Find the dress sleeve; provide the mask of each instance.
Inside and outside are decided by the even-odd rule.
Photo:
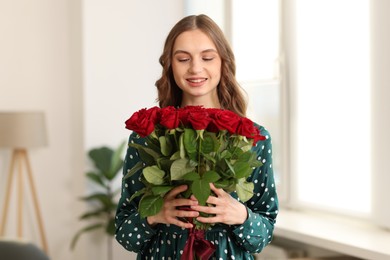
[[[130,177],[122,180],[121,195],[118,205],[115,220],[116,231],[115,238],[125,249],[135,252],[139,252],[149,245],[148,244],[156,232],[153,228],[149,226],[145,218],[140,217],[137,206],[140,198],[138,197],[130,201],[131,196],[137,191],[144,187],[140,179],[140,171]],[[130,169],[140,160],[136,149],[132,147],[128,147],[124,162],[123,173],[124,177]],[[134,133],[132,133],[129,139],[129,143],[136,143],[140,144],[144,143],[144,140]]]
[[[263,163],[262,166],[255,168],[248,180],[254,183],[254,196],[248,201],[245,204],[247,208],[248,216],[247,220],[241,225],[237,226],[232,230],[237,243],[245,250],[251,253],[259,253],[267,245],[271,242],[272,238],[275,221],[278,213],[278,201],[274,179],[272,160],[272,147],[271,138],[267,130],[260,126],[260,133],[266,137],[266,139],[262,141],[258,141],[254,148],[257,153],[257,159]]]

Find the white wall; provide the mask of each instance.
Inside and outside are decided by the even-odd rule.
[[[113,1],[101,0],[84,0],[84,42],[83,46],[84,52],[84,79],[85,86],[84,91],[85,101],[84,105],[86,122],[85,133],[85,144],[87,148],[103,144],[116,145],[129,135],[129,131],[124,128],[124,122],[132,113],[141,108],[156,105],[155,101],[157,94],[154,84],[161,74],[161,67],[158,62],[165,39],[170,29],[183,15],[182,1],[178,0],[170,1],[155,1],[149,0],[139,1],[117,0]]]
[[[0,111],[43,110],[46,115],[49,144],[47,147],[30,151],[30,157],[48,241],[50,254],[56,259],[72,259],[69,249],[69,241],[74,232],[77,225],[75,218],[80,212],[82,206],[76,203],[76,198],[80,191],[84,181],[79,175],[83,168],[81,159],[83,155],[81,125],[82,111],[75,109],[80,108],[80,96],[76,95],[80,86],[72,67],[78,67],[78,58],[73,55],[77,48],[73,41],[77,42],[78,38],[73,26],[72,19],[77,20],[77,2],[64,0],[58,1],[45,0],[33,1],[0,1],[0,33],[1,37],[0,50]],[[39,238],[34,220],[31,203],[25,203],[25,230],[26,238],[38,242]],[[1,165],[1,204],[3,204],[4,193],[5,175],[9,167],[10,151],[5,149],[1,149],[0,161]],[[14,201],[10,206],[9,223],[7,230],[7,236],[14,237],[16,228],[12,220],[16,210]],[[31,197],[27,188],[25,194],[27,198]],[[81,259],[82,253],[73,254]]]
[[[372,90],[371,94],[372,110],[372,166],[373,214],[373,218],[379,225],[390,229],[390,190],[388,186],[390,182],[390,167],[389,163],[390,145],[390,104],[389,100],[390,94],[390,76],[389,72],[390,66],[390,54],[389,50],[390,42],[390,18],[387,11],[390,10],[390,1],[384,0],[371,1],[371,35],[372,55],[371,59],[372,65],[371,72],[372,76]]]
[[[47,236],[51,258],[57,260],[82,259],[105,259],[105,241],[95,238],[98,233],[88,236],[82,237],[74,253],[69,250],[70,240],[79,228],[85,224],[78,221],[78,217],[85,209],[85,205],[77,199],[88,192],[84,174],[88,166],[85,153],[88,149],[100,145],[116,146],[130,134],[124,127],[124,120],[141,107],[152,106],[156,96],[154,84],[160,73],[158,61],[164,39],[170,28],[183,14],[182,0],[161,1],[113,0],[59,0],[55,1],[47,0],[15,0],[13,1],[0,1],[0,111],[42,110],[46,114],[49,139],[48,147],[29,151]],[[6,176],[9,167],[10,151],[6,149],[0,149],[0,205],[2,209]],[[35,223],[31,204],[26,203],[25,233],[26,239],[34,241],[39,245],[39,237]],[[7,237],[16,237],[16,229],[14,221],[16,206],[13,200],[8,217]],[[129,254],[116,245],[116,259],[131,259]]]
[[[83,6],[83,33],[84,107],[85,116],[84,141],[85,151],[97,146],[106,145],[115,147],[122,141],[127,139],[130,131],[124,128],[124,122],[134,112],[144,107],[156,106],[155,100],[158,95],[154,84],[161,74],[161,67],[158,61],[161,54],[165,39],[170,29],[184,15],[182,0],[159,1],[147,0],[139,1],[117,0],[113,1],[101,0],[85,0]],[[91,242],[92,246],[103,245],[102,250],[89,251],[87,259],[104,259],[105,240],[95,238]],[[135,255],[126,251],[115,242],[114,258],[117,260],[122,259],[135,259]],[[121,179],[117,179],[118,186]]]

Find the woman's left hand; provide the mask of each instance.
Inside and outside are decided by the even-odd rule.
[[[199,222],[206,223],[223,223],[229,225],[240,225],[244,223],[247,218],[247,210],[245,206],[241,203],[235,199],[229,194],[222,189],[218,189],[210,182],[210,187],[216,196],[209,196],[206,202],[215,206],[203,206],[197,205],[191,206],[192,209],[201,212],[214,215],[210,217],[202,217],[200,216],[196,218]]]

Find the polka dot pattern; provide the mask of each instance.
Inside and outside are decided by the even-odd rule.
[[[253,148],[257,155],[257,159],[264,164],[260,167],[255,168],[248,180],[255,184],[253,197],[245,203],[248,214],[247,220],[241,225],[230,226],[223,224],[216,224],[206,232],[206,239],[215,245],[217,249],[211,259],[219,260],[236,259],[254,259],[252,254],[261,252],[264,247],[271,242],[274,225],[278,210],[278,200],[275,188],[272,165],[272,149],[271,138],[267,130],[262,127],[258,126],[261,133],[266,136],[266,140],[258,142]],[[115,220],[116,224],[116,239],[125,249],[138,253],[137,259],[156,259],[171,260],[180,259],[188,236],[188,231],[173,225],[165,225],[161,224],[154,228],[150,227],[145,219],[141,218],[137,211],[139,197],[130,200],[131,196],[138,190],[143,189],[139,172],[123,181],[120,199]],[[135,148],[129,147],[127,151],[123,172],[125,174],[140,160]],[[145,140],[132,132],[128,142],[145,145]],[[233,192],[231,195],[238,200],[237,194]]]

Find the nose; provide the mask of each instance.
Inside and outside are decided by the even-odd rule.
[[[196,74],[202,72],[203,68],[202,62],[201,61],[197,59],[193,59],[191,62],[189,69],[189,72],[193,74]]]

